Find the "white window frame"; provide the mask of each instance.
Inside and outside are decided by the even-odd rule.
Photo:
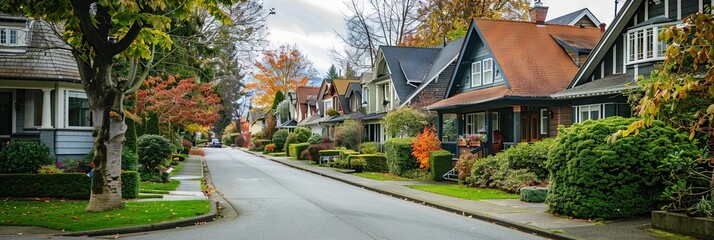
[[[21,41],[20,40],[20,29],[16,28],[13,28],[4,27],[0,28],[0,45],[11,46],[19,46]]]
[[[494,82],[493,67],[493,59],[491,58],[487,58],[489,59],[484,59],[482,62],[482,74],[483,78],[482,83],[484,85],[488,84],[492,84]]]
[[[500,113],[496,112],[495,112],[491,114],[492,121],[491,119],[492,125],[492,131],[499,130],[500,130],[500,122],[499,124],[500,117]]]
[[[485,112],[476,112],[478,113],[473,113],[465,114],[465,125],[464,134],[471,135],[486,132],[486,116]]]
[[[475,87],[483,85],[482,84],[482,65],[481,61],[476,61],[472,63],[471,68],[471,87]]]
[[[576,106],[575,109],[575,117],[575,122],[577,123],[581,123],[585,121],[590,120],[592,115],[592,112],[597,111],[598,113],[598,119],[600,119],[604,118],[604,109],[603,111],[604,104],[594,104],[590,105],[586,105]],[[587,112],[587,119],[582,119],[580,114],[584,112]]]
[[[327,114],[327,110],[332,109],[333,109],[333,102],[332,98],[324,100],[323,101],[323,106],[325,113],[326,114]]]
[[[541,135],[547,135],[549,134],[548,129],[549,131],[549,119],[550,117],[548,113],[548,109],[540,109],[540,130],[539,130]]]
[[[91,115],[91,110],[90,113],[90,117],[89,126],[73,126],[69,124],[69,99],[72,98],[78,98],[88,100],[86,93],[82,92],[71,91],[67,91],[65,95],[65,99],[64,100],[65,104],[64,108],[65,112],[64,121],[65,128],[92,128]]]
[[[669,25],[673,23],[663,23],[665,24],[652,25],[629,30],[625,35],[626,39],[625,41],[627,45],[625,47],[626,52],[625,56],[626,64],[629,65],[645,62],[664,60],[664,52],[666,49],[666,44],[658,40],[658,36],[661,31]]]

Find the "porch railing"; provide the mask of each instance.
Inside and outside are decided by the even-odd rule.
[[[455,142],[441,142],[441,145],[442,149],[446,150],[452,153],[453,156],[458,156],[458,144]]]
[[[471,150],[470,153],[476,155],[477,158],[484,158],[488,156],[488,151],[491,147],[491,143],[489,142],[485,143],[480,146]]]

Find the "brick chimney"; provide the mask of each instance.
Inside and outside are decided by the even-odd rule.
[[[602,33],[603,31],[603,34],[606,30],[606,25],[607,27],[606,23],[601,23],[599,26],[599,27]]]
[[[546,19],[549,6],[544,6],[540,0],[536,0],[533,7],[529,10],[529,13],[531,22],[534,22],[538,24],[544,24]]]

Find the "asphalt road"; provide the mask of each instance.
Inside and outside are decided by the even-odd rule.
[[[215,185],[238,212],[237,218],[222,220],[205,225],[178,229],[165,230],[141,235],[130,236],[126,239],[388,239],[540,239],[539,237],[493,224],[420,205],[390,197],[298,170],[236,150],[224,149],[206,149],[206,159]]]

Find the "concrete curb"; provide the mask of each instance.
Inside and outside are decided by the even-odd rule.
[[[203,175],[207,185],[214,189],[215,193],[210,195],[210,198],[215,202],[218,207],[218,211],[217,220],[225,218],[232,218],[237,216],[237,210],[230,202],[226,200],[224,196],[213,184],[212,177],[209,170],[206,162],[205,157],[200,157],[201,161],[203,170]]]
[[[492,217],[488,215],[476,212],[471,212],[467,210],[447,206],[440,203],[428,201],[387,191],[380,189],[374,188],[337,177],[323,174],[303,167],[284,162],[273,157],[254,152],[238,149],[256,156],[264,158],[283,165],[335,180],[351,185],[393,197],[423,205],[464,216],[467,216],[516,230],[547,238],[554,239],[573,240],[579,238],[560,233],[554,233],[547,230],[519,223],[496,218]]]
[[[212,198],[208,200],[213,202],[209,213],[194,217],[168,222],[154,224],[133,226],[116,228],[102,229],[85,231],[61,233],[50,235],[53,236],[102,236],[135,233],[162,230],[197,225],[197,223],[214,221],[218,215],[218,208],[217,210],[218,201]],[[206,177],[205,172],[207,169],[204,158],[200,157],[204,178]]]

